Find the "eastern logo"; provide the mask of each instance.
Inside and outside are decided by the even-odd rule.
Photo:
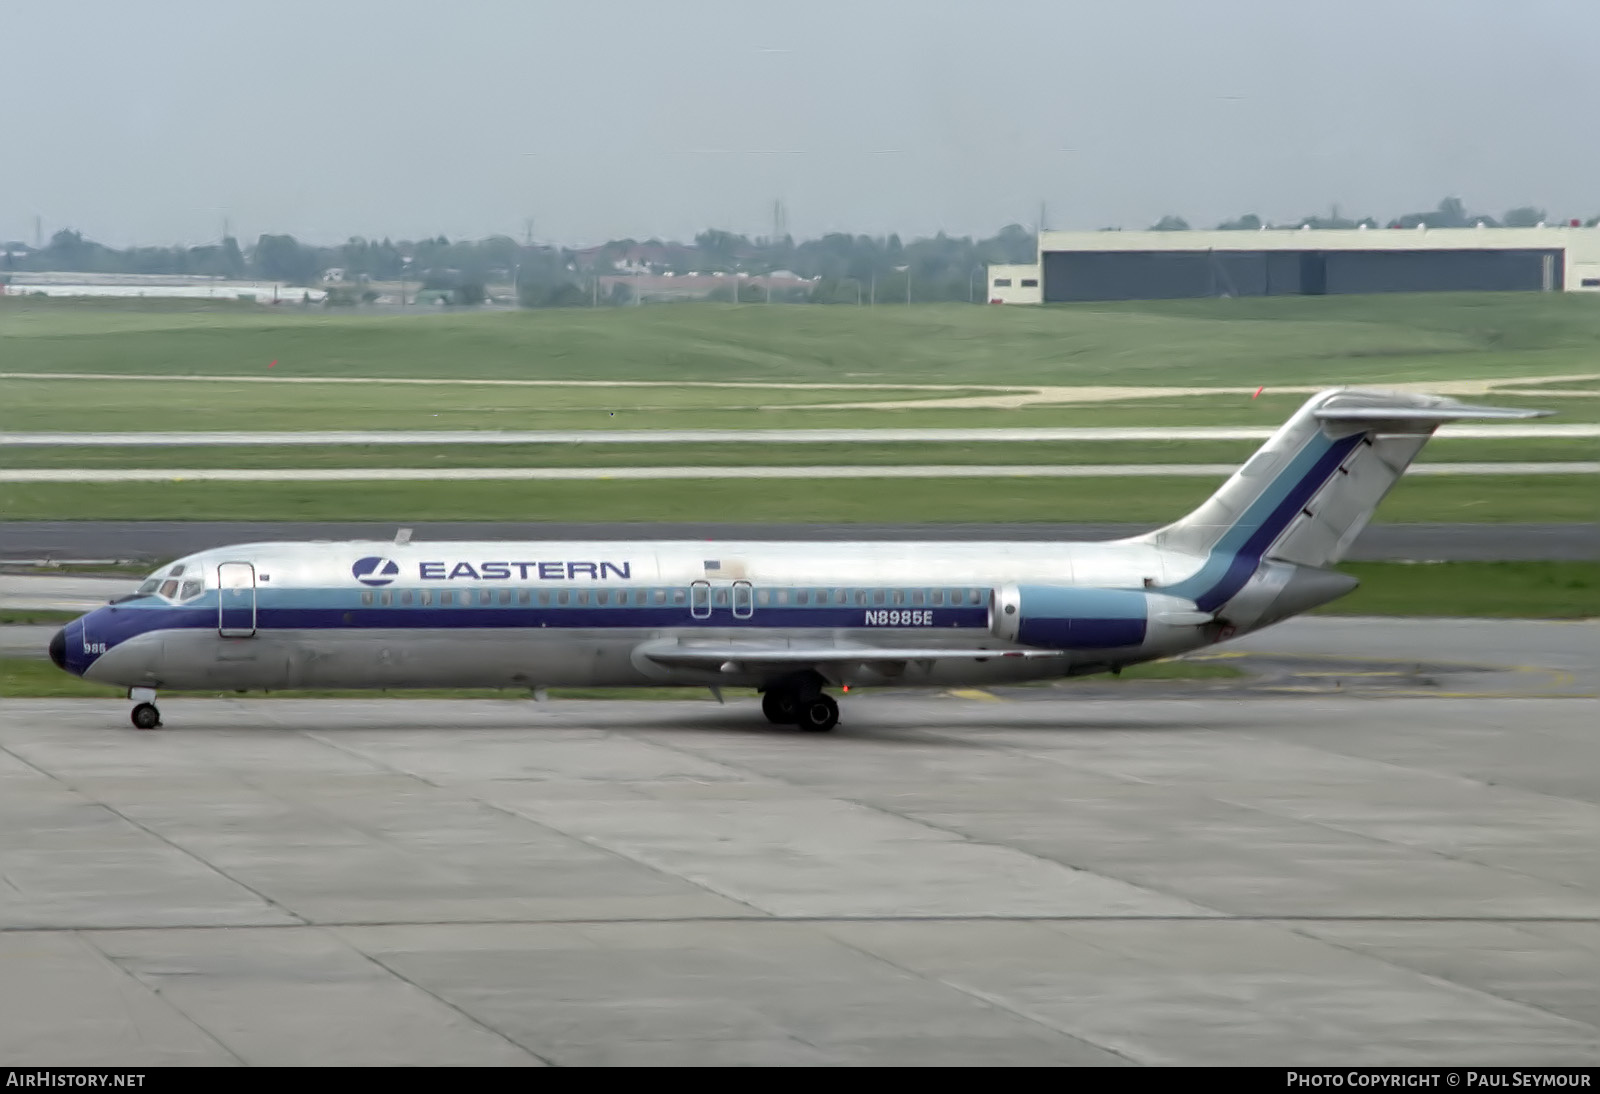
[[[369,556],[358,560],[352,566],[351,571],[353,576],[362,583],[369,586],[384,586],[390,584],[400,572],[399,566],[395,561],[381,557]]]

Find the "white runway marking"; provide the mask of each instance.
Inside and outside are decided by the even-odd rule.
[[[1030,384],[941,384],[877,382],[818,382],[659,380],[606,380],[516,379],[433,377],[379,377],[252,375],[133,374],[2,372],[0,379],[165,382],[261,383],[456,386],[564,387],[587,388],[744,388],[798,390],[884,390],[961,391],[976,390],[1007,392],[1034,391],[1038,386]],[[1196,389],[1204,394],[1218,389]]]
[[[1157,386],[1004,384],[834,383],[815,382],[660,380],[595,380],[351,377],[259,375],[239,376],[0,372],[2,379],[166,382],[270,383],[386,385],[630,388],[728,388],[835,391],[863,390],[929,392],[987,392],[931,398],[844,403],[787,404],[783,409],[894,409],[1017,408],[1027,406],[1080,405],[1169,397],[1252,395],[1258,388],[1247,386]],[[1548,376],[1453,379],[1362,385],[1457,396],[1515,395],[1548,398],[1593,396],[1593,390],[1551,389],[1541,385],[1583,383],[1600,379],[1599,373]],[[1274,394],[1312,394],[1331,385],[1272,385]]]
[[[90,483],[198,481],[255,482],[467,481],[576,481],[625,480],[995,478],[1226,477],[1238,470],[1238,464],[1124,464],[1116,465],[971,465],[725,466],[476,468],[159,469],[29,469],[0,471],[0,483]],[[1411,466],[1407,476],[1600,474],[1600,461],[1563,462],[1440,463]]]
[[[703,430],[347,431],[268,432],[122,432],[76,433],[54,432],[0,434],[0,446],[86,446],[405,445],[754,443],[894,443],[1265,440],[1274,433],[1273,427],[1167,427],[903,428]],[[1536,425],[1445,425],[1435,435],[1441,439],[1600,438],[1600,422]]]

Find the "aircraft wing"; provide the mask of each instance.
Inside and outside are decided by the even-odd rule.
[[[1061,651],[1041,650],[900,647],[824,644],[797,646],[769,643],[738,642],[709,644],[649,643],[639,649],[639,654],[663,666],[741,673],[769,666],[795,668],[811,665],[885,665],[921,661],[952,660],[981,660],[993,658],[1043,658],[1064,656]]]

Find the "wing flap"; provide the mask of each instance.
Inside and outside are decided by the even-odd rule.
[[[1001,649],[841,646],[814,646],[802,647],[737,644],[700,645],[674,645],[641,647],[640,655],[663,666],[714,670],[732,673],[746,671],[755,666],[782,666],[903,663],[917,661],[960,660],[982,660],[996,658],[1022,658],[1031,659],[1063,656],[1062,651]]]

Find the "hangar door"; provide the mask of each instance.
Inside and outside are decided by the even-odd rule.
[[[1048,252],[1043,255],[1044,302],[1277,295],[1300,294],[1302,277],[1300,255],[1295,252],[1199,250],[1169,251]]]
[[[1255,296],[1460,291],[1562,291],[1564,254],[1560,248],[1545,249],[1418,250],[1152,251],[1048,252],[1043,255],[1044,302]]]
[[[1325,251],[1327,293],[1435,292],[1440,291],[1560,291],[1563,287],[1564,252],[1560,249],[1355,251]]]

